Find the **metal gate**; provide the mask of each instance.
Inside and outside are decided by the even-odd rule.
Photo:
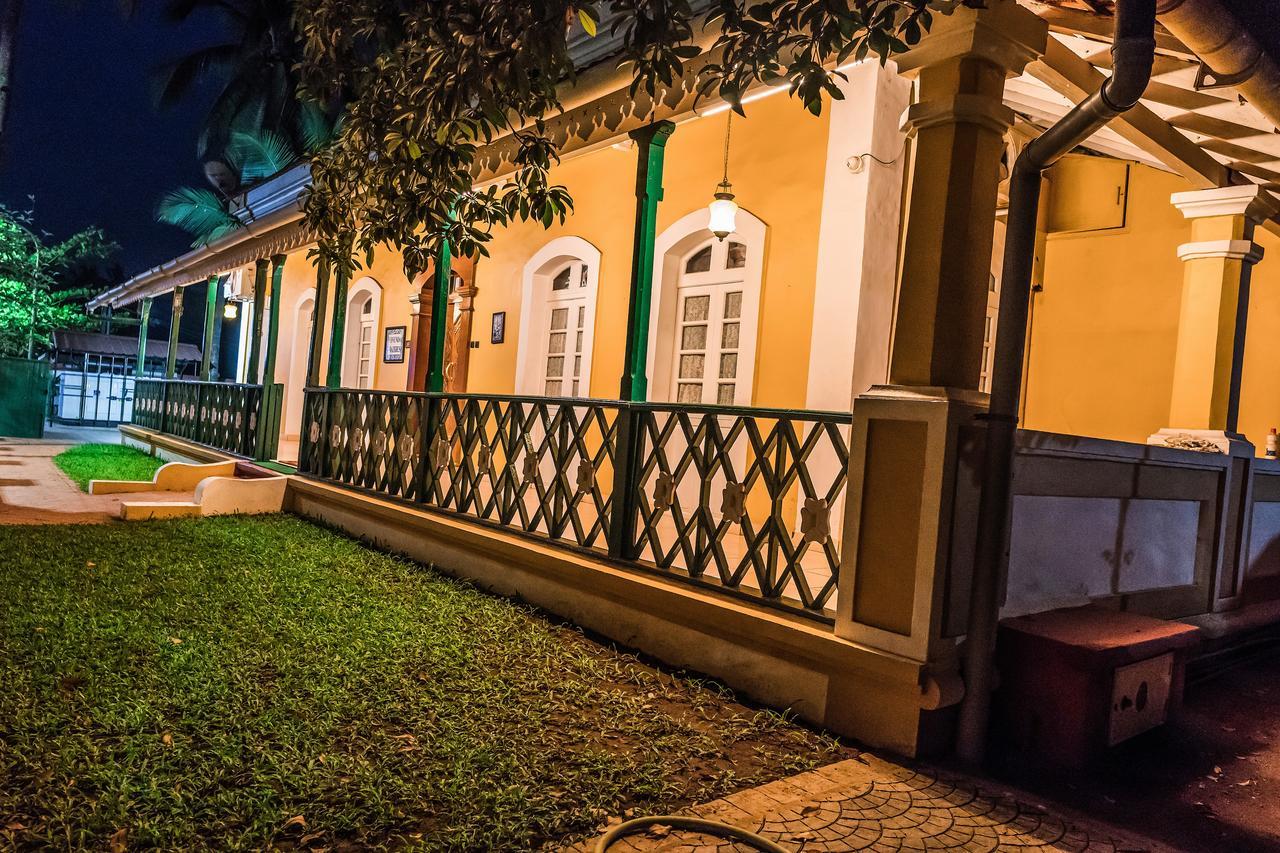
[[[14,358],[0,358],[0,436],[20,438],[43,438],[45,399],[49,386],[49,364],[45,362]]]
[[[50,397],[49,417],[52,422],[88,426],[112,426],[131,421],[134,392],[134,358],[83,353],[74,358],[62,361],[53,369],[52,390]]]

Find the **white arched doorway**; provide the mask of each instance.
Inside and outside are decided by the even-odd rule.
[[[347,388],[370,389],[375,387],[377,362],[377,343],[382,293],[382,286],[370,276],[358,281],[349,291],[346,309],[345,332],[342,375],[342,386]]]
[[[597,290],[601,253],[583,239],[570,236],[553,239],[526,263],[522,276],[521,318],[517,346],[517,366],[516,389],[520,394],[571,397],[589,396]]]
[[[289,430],[298,428],[302,421],[302,413],[313,324],[316,292],[315,288],[308,288],[295,302],[291,314],[294,332],[290,349],[287,372],[285,406],[283,421],[286,426],[286,438],[296,438]]]
[[[767,229],[763,222],[746,210],[738,210],[737,231],[720,241],[707,229],[708,212],[704,208],[684,216],[660,235],[655,246],[655,286],[652,301],[648,364],[651,400],[728,405],[750,405],[753,399],[754,375],[764,252]]]

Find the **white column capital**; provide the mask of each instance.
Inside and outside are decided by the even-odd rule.
[[[1270,191],[1256,184],[1241,185],[1173,193],[1170,201],[1189,219],[1225,216],[1243,216],[1256,223],[1270,218],[1280,211],[1280,200]]]
[[[983,60],[1004,69],[1007,76],[1014,77],[1021,74],[1026,65],[1043,55],[1047,42],[1048,24],[1013,0],[988,0],[986,8],[959,7],[947,14],[935,13],[932,27],[916,46],[894,57],[899,73],[908,77],[915,77],[921,69],[950,60],[967,56]]]
[[[1255,264],[1263,258],[1264,248],[1249,240],[1222,240],[1191,242],[1180,245],[1177,251],[1179,259],[1185,261],[1210,258],[1220,258],[1232,260],[1241,260],[1249,264]]]

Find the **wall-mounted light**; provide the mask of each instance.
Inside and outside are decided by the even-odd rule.
[[[230,320],[236,319],[238,315],[238,302],[228,300],[224,305],[223,315],[225,319]]]
[[[738,208],[728,176],[728,163],[732,113],[730,113],[727,122],[724,149],[724,169],[722,182],[718,186],[713,199],[709,206],[709,229],[721,241],[736,231],[736,215]]]

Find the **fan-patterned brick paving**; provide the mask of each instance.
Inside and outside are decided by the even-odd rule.
[[[1003,793],[989,792],[970,780],[941,773],[903,767],[866,755],[735,794],[691,809],[687,813],[747,828],[789,849],[811,853],[846,851],[1007,851],[1011,850],[1082,851],[1089,853],[1119,853],[1123,851],[1167,851],[1167,847],[1117,836],[1114,831],[1082,826]],[[748,845],[672,830],[666,835],[648,834],[627,837],[609,849],[611,853],[675,851],[694,853],[751,853]],[[594,838],[570,848],[569,853],[594,853]]]

